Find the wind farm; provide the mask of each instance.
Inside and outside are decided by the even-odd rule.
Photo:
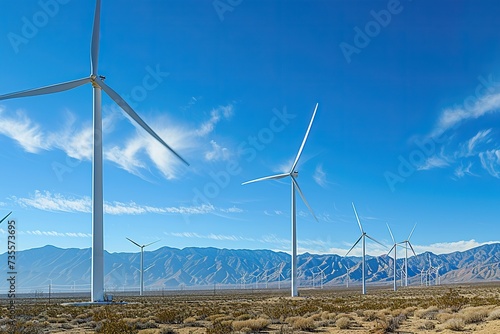
[[[500,89],[497,2],[420,2],[288,2],[277,0],[254,2],[221,0],[192,4],[183,1],[124,3],[102,0],[79,2],[56,0],[6,1],[0,4],[1,29],[0,142],[0,260],[7,275],[0,285],[8,293],[0,299],[4,306],[1,328],[13,313],[20,324],[51,332],[107,332],[110,324],[124,325],[114,332],[159,333],[163,331],[212,333],[245,332],[403,332],[498,331],[499,230],[498,223]],[[43,314],[35,304],[47,305]]]

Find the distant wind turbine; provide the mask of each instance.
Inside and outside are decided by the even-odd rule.
[[[149,246],[160,241],[161,240],[157,240],[148,244],[142,245],[141,245],[134,241],[129,238],[125,238],[129,241],[140,248],[140,253],[141,251],[140,258],[140,296],[143,296],[144,286],[144,271],[145,273],[144,266],[144,248]],[[148,267],[149,270],[152,267]]]
[[[414,231],[416,227],[416,224],[415,224],[409,235],[407,239],[399,243],[400,244],[404,244],[405,250],[405,260],[404,264],[405,270],[405,286],[408,286],[408,249],[409,247],[415,256],[416,256],[416,254],[414,250],[410,241],[411,238]]]
[[[358,224],[361,231],[361,235],[351,248],[346,254],[345,256],[347,256],[361,240],[362,244],[362,295],[366,294],[366,289],[365,270],[366,250],[365,243],[365,239],[368,238],[384,247],[387,247],[372,237],[370,236],[364,231],[359,219],[357,212],[355,208],[354,203],[352,203],[352,205]]]
[[[291,177],[291,229],[292,233],[291,240],[292,245],[291,264],[291,296],[294,297],[298,296],[297,271],[297,248],[296,225],[296,203],[295,190],[297,190],[300,196],[316,221],[318,220],[306,199],[301,190],[296,179],[298,176],[298,172],[296,168],[300,158],[314,120],[318,106],[318,103],[317,103],[305,135],[296,157],[289,172],[260,178],[252,180],[242,183],[242,185],[267,180],[275,180],[287,177]]]
[[[0,224],[12,214],[12,211],[5,216],[5,217],[0,220]]]
[[[105,302],[104,291],[104,249],[103,226],[103,177],[102,136],[101,89],[113,100],[141,127],[185,164],[190,165],[143,121],[137,113],[131,108],[129,104],[104,82],[105,77],[98,74],[98,63],[99,47],[101,0],[97,0],[94,18],[91,42],[91,75],[87,77],[63,83],[8,94],[0,96],[0,100],[33,96],[56,93],[72,89],[90,83],[93,89],[93,148],[92,171],[92,257],[91,280],[91,302]]]
[[[393,244],[392,248],[389,250],[388,255],[394,248],[394,266],[393,264],[394,270],[393,268],[394,273],[394,277],[393,290],[396,291],[397,291],[397,248],[398,244],[395,240],[392,232],[388,224],[386,223],[387,226],[390,233]]]

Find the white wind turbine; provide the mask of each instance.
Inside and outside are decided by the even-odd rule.
[[[292,250],[291,259],[291,296],[294,297],[298,296],[297,271],[297,248],[296,225],[296,203],[295,190],[297,190],[301,198],[317,222],[318,220],[302,192],[296,179],[298,176],[298,172],[296,168],[306,142],[315,117],[318,106],[318,103],[317,103],[305,135],[296,157],[289,172],[260,178],[252,180],[242,183],[242,185],[267,180],[275,180],[287,177],[291,177],[291,245]]]
[[[0,224],[12,214],[12,211],[5,216],[5,217],[0,220]]]
[[[188,166],[189,164],[178,154],[158,135],[144,122],[128,103],[103,81],[105,77],[98,74],[99,37],[100,33],[100,22],[101,0],[97,0],[94,18],[91,42],[91,75],[87,77],[53,85],[8,94],[0,96],[0,100],[33,96],[56,93],[72,89],[90,83],[93,89],[93,148],[92,171],[92,257],[91,280],[91,302],[105,302],[104,291],[104,251],[103,228],[103,176],[102,145],[102,122],[101,105],[102,89],[113,100],[141,127]]]
[[[140,254],[140,296],[143,296],[144,286],[144,274],[145,270],[144,269],[144,248],[149,246],[160,241],[161,240],[157,240],[148,244],[142,245],[141,245],[134,241],[129,238],[125,238],[129,241],[140,248],[141,253]],[[150,268],[151,267],[147,268],[150,269]]]
[[[362,295],[366,294],[365,268],[366,249],[365,245],[366,241],[365,242],[366,237],[367,237],[373,241],[383,246],[383,247],[387,247],[372,237],[370,236],[364,231],[355,208],[354,203],[352,203],[353,209],[360,229],[362,234],[361,235],[351,248],[346,254],[345,256],[347,256],[361,240],[362,244]]]
[[[397,248],[398,244],[395,240],[392,232],[388,224],[386,223],[387,226],[391,236],[393,242],[393,246],[392,247],[389,251],[388,254],[394,249],[394,266],[393,264],[394,270],[394,282],[393,287],[394,291],[397,291]]]
[[[415,224],[409,235],[407,239],[399,243],[400,244],[404,244],[405,250],[405,260],[404,264],[405,270],[405,286],[408,286],[408,248],[410,248],[415,256],[416,256],[416,254],[414,250],[410,241],[412,235],[416,227],[416,224]]]

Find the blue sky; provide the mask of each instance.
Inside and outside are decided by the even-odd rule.
[[[103,1],[99,70],[112,88],[121,94],[159,135],[192,164],[187,168],[135,126],[108,97],[103,97],[104,145],[105,249],[112,252],[139,250],[124,238],[144,243],[162,240],[151,247],[204,247],[290,250],[290,183],[271,181],[240,186],[243,181],[287,171],[298,150],[314,108],[319,103],[317,115],[299,165],[299,184],[320,221],[316,222],[301,201],[297,200],[299,252],[344,254],[360,234],[350,202],[354,202],[367,233],[388,245],[391,239],[385,224],[390,224],[397,240],[404,240],[417,222],[412,242],[416,251],[451,252],[499,240],[498,210],[500,178],[499,118],[500,102],[500,30],[498,1],[201,1]],[[87,85],[63,93],[0,102],[0,217],[11,211],[18,222],[18,249],[47,245],[84,248],[91,246],[91,163],[92,89]],[[87,77],[90,72],[89,50],[94,8],[93,1],[6,1],[0,3],[1,94]],[[368,254],[382,254],[385,250],[369,242]],[[5,222],[0,231],[5,237]]]

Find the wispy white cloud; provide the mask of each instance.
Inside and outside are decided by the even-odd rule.
[[[328,182],[326,173],[323,168],[323,166],[322,164],[318,164],[315,169],[313,176],[314,181],[320,186],[324,188],[326,187]]]
[[[52,194],[47,191],[43,192],[36,190],[34,195],[29,198],[21,198],[13,197],[14,202],[25,208],[29,208],[29,207],[45,211],[75,212],[91,212],[91,203],[90,198],[86,197],[81,198],[71,197],[67,198],[59,194]]]
[[[431,136],[438,136],[461,123],[461,122],[472,119],[476,119],[482,116],[500,111],[500,93],[491,93],[476,99],[474,103],[465,103],[461,106],[445,109],[440,116],[436,126]],[[463,100],[467,102],[467,99]]]
[[[496,149],[492,149],[494,150],[491,150],[479,153],[479,157],[481,162],[482,167],[492,176],[498,178],[500,177],[500,150]]]
[[[114,215],[130,215],[153,214],[170,214],[193,215],[213,214],[218,212],[229,213],[240,213],[244,211],[236,207],[224,208],[217,208],[212,205],[204,204],[197,206],[161,207],[156,207],[145,205],[140,205],[134,202],[130,202],[126,203],[114,201],[114,202],[104,202],[104,213]],[[13,197],[12,200],[19,205],[26,208],[33,208],[45,211],[81,213],[91,213],[91,200],[88,196],[80,197],[66,197],[60,194],[53,194],[47,191],[39,191],[37,190],[33,196],[26,198],[21,198]]]
[[[196,130],[193,132],[198,136],[203,137],[209,134],[214,131],[215,127],[222,119],[226,119],[230,118],[233,114],[234,108],[233,104],[229,104],[225,106],[220,106],[212,110],[210,114],[210,119],[206,121]]]
[[[468,250],[477,247],[488,244],[499,243],[500,241],[477,242],[476,240],[473,239],[469,240],[463,240],[454,242],[442,243],[436,243],[428,245],[413,245],[414,249],[417,254],[425,252],[431,252],[435,254],[446,254],[458,251],[460,252]]]
[[[228,149],[219,145],[215,140],[211,140],[210,143],[212,149],[205,152],[205,159],[208,161],[216,161],[221,160],[225,161],[229,160],[230,156],[230,153]]]
[[[25,231],[21,230],[16,233],[35,236],[54,237],[60,237],[81,238],[90,238],[92,235],[89,233],[75,232],[63,232],[51,231],[29,230]],[[0,234],[8,234],[8,232],[3,229],[0,229]]]
[[[22,111],[17,111],[14,117],[6,114],[4,108],[0,106],[0,115],[3,119],[0,123],[0,134],[4,135],[15,141],[26,151],[32,153],[37,153],[43,150],[50,150],[50,146],[45,135],[38,124],[36,124]]]
[[[448,160],[441,156],[434,155],[429,157],[428,157],[422,165],[418,167],[418,170],[427,170],[435,168],[444,168],[449,166],[450,164]]]
[[[465,166],[463,165],[458,166],[455,170],[454,174],[457,178],[461,178],[467,175],[469,175],[473,176],[476,174],[472,173],[471,169],[474,163],[470,162]]]
[[[467,142],[467,149],[466,156],[476,155],[475,154],[475,150],[478,145],[484,142],[490,141],[489,140],[489,134],[491,133],[491,129],[487,129],[489,130],[484,130],[480,131]]]
[[[4,135],[15,141],[26,151],[32,153],[38,153],[43,150],[50,150],[57,149],[66,153],[69,157],[79,160],[91,160],[93,141],[93,132],[92,125],[85,123],[81,125],[72,113],[66,112],[67,120],[63,127],[54,131],[44,130],[42,126],[33,121],[23,112],[18,112],[13,115],[9,115],[4,108],[0,108],[0,114],[2,118],[0,125],[0,135]],[[110,139],[105,140],[110,143],[103,147],[104,159],[112,162],[129,173],[142,177],[145,172],[151,173],[149,166],[153,166],[167,179],[173,179],[186,171],[177,157],[138,126],[135,122],[131,121],[136,131],[125,140],[121,141]],[[233,104],[219,106],[211,111],[209,120],[205,121],[199,128],[180,125],[164,116],[154,119],[146,120],[160,137],[164,139],[170,147],[187,159],[186,155],[198,150],[197,156],[204,156],[209,160],[228,160],[231,154],[228,149],[220,146],[215,140],[207,140],[207,136],[213,133],[217,124],[222,120],[230,118],[234,111]],[[106,114],[103,120],[103,130],[104,136],[111,134],[118,120],[123,118],[116,107],[105,107]]]
[[[164,232],[165,235],[174,237],[183,238],[188,238],[205,239],[221,241],[255,241],[254,239],[240,236],[233,235],[213,234],[215,233],[205,234],[201,234],[194,232]]]
[[[92,235],[88,233],[74,232],[63,232],[65,233],[54,231],[47,231],[33,230],[23,231],[28,235],[41,236],[62,237],[67,237],[76,238],[74,237],[83,238],[90,238]]]
[[[274,210],[268,211],[270,210],[264,210],[264,214],[268,216],[280,216],[284,214],[284,212],[280,210]]]

